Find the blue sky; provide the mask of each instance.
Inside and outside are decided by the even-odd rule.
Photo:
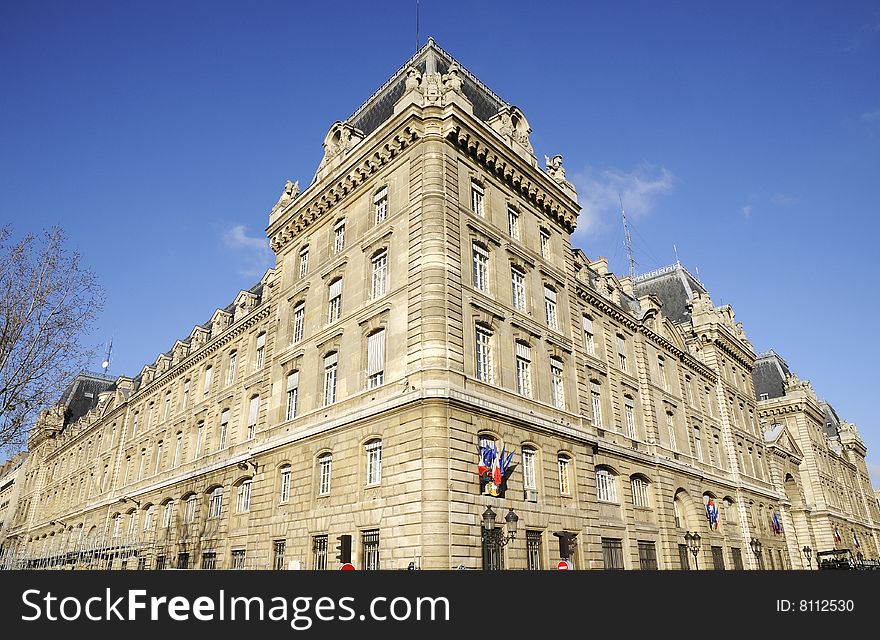
[[[561,153],[584,207],[574,241],[591,256],[605,255],[621,275],[627,271],[616,197],[620,191],[631,222],[639,272],[674,261],[673,244],[683,263],[701,276],[717,303],[732,303],[757,351],[773,347],[846,418],[857,423],[868,446],[874,485],[880,487],[880,426],[876,423],[874,366],[880,350],[868,320],[880,312],[876,242],[880,194],[880,6],[875,2],[741,2],[731,6],[694,2],[470,2],[421,0],[421,41],[429,34],[502,97],[522,108],[533,128],[532,142],[539,157]],[[263,236],[269,212],[287,178],[308,184],[321,157],[321,142],[331,122],[348,117],[415,49],[415,2],[258,3],[31,2],[0,5],[0,223],[12,222],[16,235],[60,223],[108,291],[106,308],[92,336],[93,342],[115,341],[111,373],[132,375],[256,280],[273,261]]]

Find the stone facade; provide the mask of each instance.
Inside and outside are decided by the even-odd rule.
[[[802,567],[800,521],[784,480],[802,482],[804,454],[787,440],[765,440],[750,373],[757,357],[729,307],[717,308],[693,278],[683,305],[654,286],[681,267],[631,280],[609,273],[605,259],[593,260],[570,245],[580,206],[558,155],[540,167],[530,144],[528,120],[430,41],[345,122],[334,123],[324,139],[324,156],[308,189],[288,182],[269,216],[268,236],[277,261],[262,279],[132,378],[120,377],[75,421],[58,409],[45,413],[31,435],[21,497],[10,527],[17,540],[13,560],[28,566],[140,568],[336,568],[337,537],[352,535],[352,560],[358,568],[445,569],[459,567],[554,568],[560,556],[555,532],[576,533],[572,561],[576,568],[748,568]],[[515,455],[503,497],[481,492],[477,447],[491,440]],[[519,516],[517,537],[501,548],[481,544],[481,520],[490,505],[502,520],[511,508]],[[703,542],[695,557],[683,548],[686,532],[699,532]],[[865,556],[877,558],[876,542],[866,535]],[[706,508],[711,502],[718,514],[711,527]],[[760,557],[750,551],[754,539],[763,545]],[[773,532],[774,513],[783,530]]]

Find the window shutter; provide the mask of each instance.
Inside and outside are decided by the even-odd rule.
[[[545,285],[544,291],[545,298],[551,302],[556,303],[556,292],[550,288]]]
[[[583,330],[591,334],[593,333],[593,320],[585,316],[583,318]]]
[[[338,360],[338,353],[333,353],[328,355],[324,359],[324,363],[325,369],[336,364]]]
[[[330,284],[330,292],[329,294],[331,299],[335,298],[341,295],[342,285],[342,278],[339,278]]]
[[[260,334],[257,338],[256,344],[256,348],[259,349],[264,347],[266,342],[266,334]]]
[[[298,371],[290,373],[287,377],[287,387],[286,389],[288,392],[298,387],[298,383],[299,373]]]
[[[518,342],[516,344],[516,355],[519,357],[529,361],[531,360],[531,349],[528,345]]]
[[[374,203],[378,203],[381,200],[387,196],[387,186],[382,188],[374,195]]]

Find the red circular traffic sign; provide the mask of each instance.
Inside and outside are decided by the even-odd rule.
[[[558,562],[557,566],[557,570],[570,570],[571,568],[570,563],[564,560],[562,560]]]
[[[340,570],[347,571],[351,571],[355,570],[355,568],[353,564],[349,563],[344,563],[340,568]]]

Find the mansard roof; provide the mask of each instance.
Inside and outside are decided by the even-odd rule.
[[[462,79],[462,91],[473,105],[474,115],[484,121],[488,121],[502,109],[510,106],[436,43],[432,37],[347,119],[347,123],[359,130],[366,136],[376,129],[393,115],[394,105],[404,93],[407,70],[413,66],[423,75],[427,70],[445,74],[453,63],[459,67]]]
[[[75,422],[87,413],[97,405],[99,393],[115,389],[115,377],[97,373],[82,372],[73,379],[65,391],[60,403],[64,411],[64,427]]]
[[[790,374],[790,370],[784,359],[774,351],[770,350],[757,356],[752,373],[753,382],[757,398],[761,399],[764,394],[770,399],[782,397],[786,394],[784,388],[786,379]]]
[[[635,291],[637,296],[654,295],[663,303],[662,311],[665,316],[677,324],[685,323],[691,321],[690,301],[695,297],[697,293],[704,294],[708,293],[703,284],[680,264],[676,263],[648,273],[636,276],[634,280]]]

